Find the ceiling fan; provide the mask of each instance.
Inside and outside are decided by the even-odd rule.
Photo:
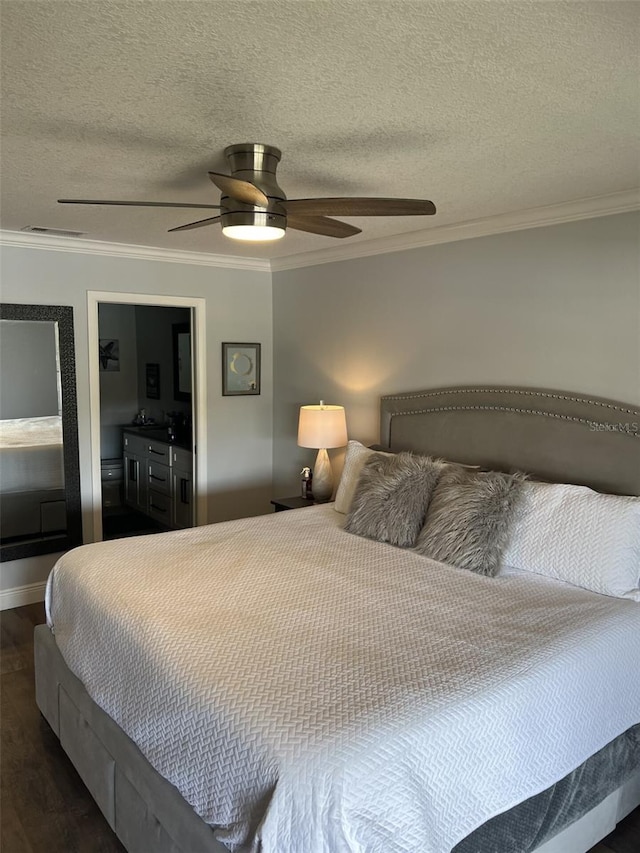
[[[284,236],[286,228],[327,236],[342,238],[361,233],[361,229],[331,217],[338,216],[399,216],[435,214],[436,208],[432,201],[416,199],[354,197],[339,198],[288,199],[276,181],[276,170],[282,152],[273,146],[257,143],[243,143],[227,147],[224,152],[230,164],[231,175],[208,171],[209,178],[222,193],[219,205],[150,201],[58,199],[61,204],[121,205],[126,206],[217,209],[221,214],[170,229],[169,232],[189,230],[221,222],[224,235],[237,239],[256,241],[266,241],[278,239]]]

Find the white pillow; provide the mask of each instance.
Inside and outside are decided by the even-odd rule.
[[[507,566],[552,577],[598,593],[640,601],[640,498],[599,494],[586,487],[566,484],[529,483],[524,485],[523,509],[514,525],[504,561]]]
[[[336,511],[344,514],[348,513],[354,496],[359,478],[365,463],[372,455],[390,456],[391,454],[373,450],[354,440],[349,440],[347,446],[343,469],[335,498],[334,507]]]

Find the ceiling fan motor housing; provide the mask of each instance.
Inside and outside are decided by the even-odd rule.
[[[267,208],[239,201],[228,195],[223,194],[221,198],[221,227],[235,225],[254,225],[269,226],[286,229],[287,221],[286,213],[280,202],[286,201],[286,195],[277,182],[276,175],[277,166],[281,158],[281,151],[275,147],[259,143],[242,143],[226,147],[224,152],[229,162],[231,173],[234,178],[246,181],[259,188],[267,197],[269,202]]]

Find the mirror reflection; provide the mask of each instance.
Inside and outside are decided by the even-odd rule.
[[[0,320],[0,551],[3,561],[66,549],[81,541],[79,505],[79,474],[77,462],[77,435],[73,341],[72,309],[58,306],[3,305]]]
[[[192,373],[191,362],[191,336],[189,323],[173,324],[173,344],[174,398],[180,401],[187,402],[191,400]]]

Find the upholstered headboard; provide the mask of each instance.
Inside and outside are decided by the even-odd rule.
[[[640,495],[640,407],[605,399],[543,389],[507,387],[450,387],[381,397],[380,443],[395,450],[405,449],[499,470],[522,470],[549,481],[583,484],[602,492]]]

